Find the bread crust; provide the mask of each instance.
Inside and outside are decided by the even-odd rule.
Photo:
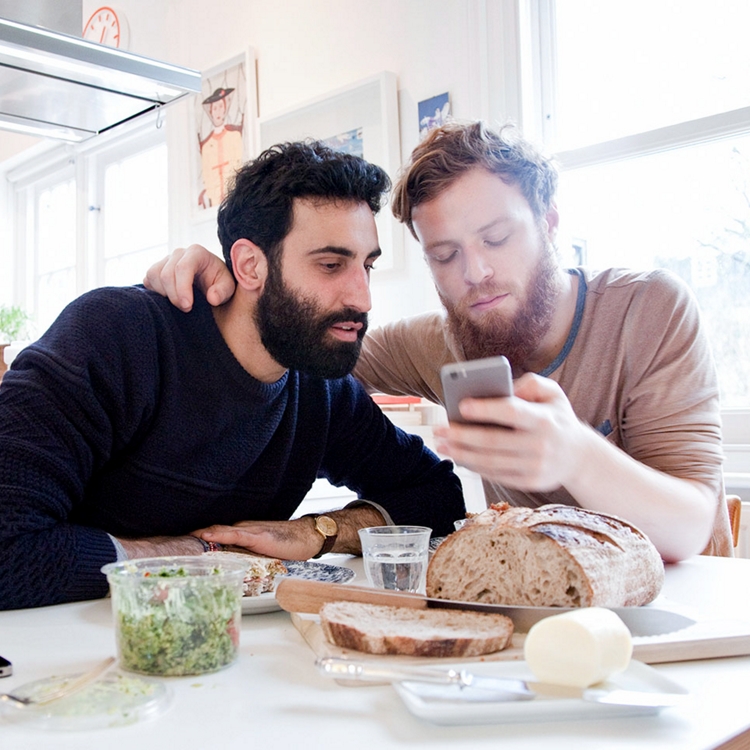
[[[484,655],[502,650],[510,644],[513,628],[512,620],[502,615],[443,609],[418,609],[349,602],[329,602],[320,609],[321,626],[328,641],[337,646],[371,654],[437,657],[463,657]]]
[[[428,566],[426,590],[429,597],[529,606],[598,606],[609,607],[642,605],[652,601],[661,590],[664,579],[663,563],[654,545],[637,527],[617,517],[566,505],[548,505],[533,509],[497,504],[468,520],[462,529],[452,534],[437,548]]]

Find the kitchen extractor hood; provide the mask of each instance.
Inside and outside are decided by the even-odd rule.
[[[85,140],[133,118],[201,90],[200,73],[87,41],[81,38],[0,18],[0,129],[72,141]]]

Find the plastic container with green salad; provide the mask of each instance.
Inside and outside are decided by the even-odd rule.
[[[243,578],[247,567],[242,563],[234,560],[221,561],[186,556],[147,558],[108,564],[102,568],[110,585],[120,666],[124,669],[148,675],[171,676],[203,674],[220,670],[234,662],[238,655]]]

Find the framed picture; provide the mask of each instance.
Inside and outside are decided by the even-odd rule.
[[[228,184],[237,168],[256,154],[257,97],[256,54],[252,47],[247,51],[203,73],[201,93],[194,98],[194,113],[192,125],[191,141],[194,145],[193,160],[193,185],[191,200],[195,216],[201,220],[215,217],[217,208],[226,194]]]
[[[396,74],[384,72],[283,112],[259,120],[260,151],[275,144],[312,138],[324,141],[333,148],[360,156],[384,169],[393,181],[400,165],[400,154]],[[375,265],[375,275],[399,268],[403,262],[403,228],[393,217],[389,207],[385,204],[376,219],[382,255]]]
[[[420,141],[433,129],[442,125],[446,122],[451,112],[449,92],[447,92],[422,101],[418,102],[418,113],[419,121]]]

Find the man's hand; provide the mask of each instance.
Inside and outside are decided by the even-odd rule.
[[[288,521],[243,521],[231,526],[215,525],[192,533],[205,540],[222,544],[242,547],[253,553],[289,560],[307,560],[320,552],[324,541],[321,534],[315,530],[313,518],[303,517]],[[358,532],[359,528],[384,525],[384,518],[373,506],[360,506],[324,513],[336,520],[338,527],[338,536],[332,551],[340,553],[361,554],[361,548]]]
[[[243,521],[231,526],[217,525],[195,531],[194,535],[208,541],[244,548],[253,553],[277,558],[293,560],[307,560],[319,552],[323,542],[322,536],[316,531],[311,518],[301,518],[291,521]]]
[[[197,283],[211,305],[218,306],[229,300],[235,291],[235,283],[223,260],[200,245],[194,244],[185,249],[179,247],[170,255],[150,267],[144,279],[144,285],[149,289],[169,298],[173,305],[186,312],[191,310],[193,302],[193,283]]]
[[[584,433],[591,430],[578,420],[566,396],[556,382],[528,373],[514,382],[514,396],[509,398],[465,399],[460,404],[461,414],[467,420],[485,425],[454,424],[434,430],[438,440],[437,448],[457,463],[509,488],[533,492],[549,491],[564,485],[577,470]]]

